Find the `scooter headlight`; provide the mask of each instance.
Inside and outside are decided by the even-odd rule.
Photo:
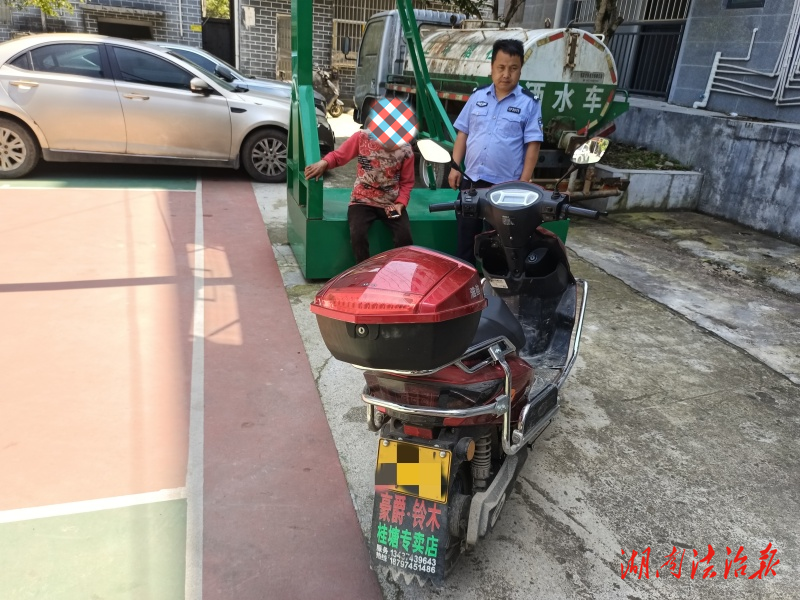
[[[490,202],[496,206],[507,207],[525,207],[530,206],[538,201],[541,197],[539,193],[532,190],[512,189],[493,190],[489,195]]]

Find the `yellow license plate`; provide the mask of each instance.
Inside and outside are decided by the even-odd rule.
[[[447,503],[449,476],[452,455],[450,451],[391,440],[380,440],[379,445],[375,481],[376,490],[390,490],[440,503]]]

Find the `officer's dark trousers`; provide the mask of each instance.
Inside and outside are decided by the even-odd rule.
[[[348,217],[351,245],[356,262],[360,263],[370,257],[368,235],[369,228],[376,219],[383,221],[390,229],[395,247],[399,247],[413,244],[407,210],[403,210],[399,218],[390,219],[383,208],[378,208],[363,204],[351,204],[348,208]]]
[[[474,237],[483,231],[483,220],[475,218],[465,218],[457,214],[457,257],[470,263],[476,266],[476,260],[474,254]],[[496,185],[492,183],[484,180],[480,180],[472,184],[474,188],[487,188]],[[471,183],[464,177],[461,179],[460,190],[469,189]]]

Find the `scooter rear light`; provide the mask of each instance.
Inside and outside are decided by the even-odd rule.
[[[425,428],[404,424],[403,429],[404,433],[407,435],[423,439],[432,440],[433,438],[433,430]]]

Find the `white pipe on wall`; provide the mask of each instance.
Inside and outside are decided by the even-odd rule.
[[[554,16],[552,24],[553,28],[560,28],[562,22],[561,15],[563,8],[564,0],[557,0]],[[524,11],[524,4],[523,9]]]
[[[772,71],[768,73],[732,64],[725,64],[720,61],[732,62],[736,61],[747,62],[751,59],[755,38],[758,28],[753,29],[747,57],[722,57],[720,52],[716,53],[705,91],[701,100],[693,104],[693,108],[706,108],[712,90],[713,91],[774,101],[779,107],[800,104],[800,98],[785,99],[784,95],[787,89],[795,89],[795,72],[800,70],[800,0],[795,0],[789,22],[779,55]],[[777,79],[774,86],[768,87],[734,79],[721,75],[760,76]],[[769,92],[768,96],[755,90]]]

